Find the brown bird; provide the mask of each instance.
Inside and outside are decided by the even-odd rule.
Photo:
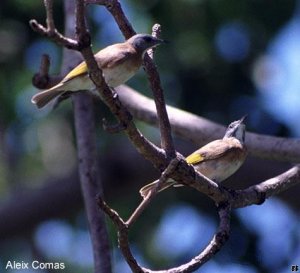
[[[99,51],[95,56],[98,66],[102,69],[104,78],[108,86],[112,87],[116,87],[124,83],[132,77],[138,70],[142,64],[144,54],[149,49],[165,42],[164,40],[159,39],[147,34],[136,34],[123,43],[113,44]],[[68,91],[74,92],[78,91],[95,89],[94,83],[90,80],[86,63],[82,62],[66,75],[61,82],[49,89],[43,91],[33,96],[31,102],[39,108],[43,107],[52,100]]]
[[[243,122],[246,117],[242,117],[240,120],[232,122],[228,127],[224,136],[223,139],[219,139],[211,142],[202,147],[187,157],[186,162],[193,165],[196,170],[205,176],[217,183],[219,183],[226,179],[236,172],[244,162],[247,154],[247,150],[245,146],[245,126]],[[140,189],[140,193],[143,198],[145,198],[158,182],[158,179]],[[160,187],[159,192],[171,186],[181,186],[177,182],[172,179],[169,179]]]

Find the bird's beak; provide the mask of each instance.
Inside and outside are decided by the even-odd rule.
[[[244,121],[247,117],[249,115],[244,115],[239,121],[240,124],[244,122]]]

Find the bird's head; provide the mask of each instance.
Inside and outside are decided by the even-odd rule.
[[[238,139],[241,143],[244,143],[245,139],[245,125],[243,122],[246,117],[247,116],[243,116],[240,120],[235,121],[231,123],[230,124],[228,127],[224,136],[224,138],[234,137]]]
[[[154,37],[148,34],[136,34],[126,41],[129,43],[138,51],[143,53],[147,50],[158,45],[166,42],[166,41]]]

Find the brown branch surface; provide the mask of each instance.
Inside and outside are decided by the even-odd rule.
[[[161,84],[160,77],[157,70],[155,65],[151,58],[145,53],[144,62],[144,66],[147,73],[149,82],[153,93],[155,105],[156,105],[156,110],[158,118],[158,124],[160,129],[161,137],[161,144],[162,148],[166,151],[167,156],[170,158],[175,158],[175,151],[174,144],[172,138],[171,131],[171,127],[169,119],[166,108],[166,105]]]
[[[132,253],[129,245],[128,232],[128,227],[124,220],[119,216],[117,212],[110,208],[103,200],[100,196],[97,198],[99,208],[107,214],[110,218],[117,228],[118,232],[118,239],[120,248],[129,265],[133,272],[137,272],[141,273],[144,272],[139,265],[134,257]]]
[[[0,229],[0,241],[2,244],[5,240],[9,241],[17,236],[21,236],[30,231],[31,232],[42,222],[52,218],[69,217],[82,208],[82,195],[80,189],[78,175],[75,173],[66,178],[53,180],[48,179],[41,187],[33,189],[24,190],[20,193],[11,195],[6,201],[2,200],[0,208],[0,216],[1,220]]]
[[[209,120],[180,109],[169,106],[166,106],[172,127],[173,132],[177,135],[183,138],[191,141],[199,145],[199,147],[213,140],[223,137],[226,127],[223,126]],[[258,134],[247,132],[246,137],[246,145],[248,150],[251,155],[262,158],[271,160],[292,162],[296,163],[300,163],[300,139],[284,138]],[[134,117],[147,123],[156,126],[158,124],[154,101],[131,88],[125,85],[115,88],[123,104],[130,110]]]
[[[125,37],[128,38],[135,33],[124,13],[119,1],[115,0],[99,1],[90,1],[76,0],[76,28],[77,40],[66,38],[57,31],[52,20],[51,1],[44,0],[49,9],[47,13],[47,29],[33,20],[30,23],[33,29],[68,48],[79,50],[82,54],[87,64],[91,79],[94,83],[102,99],[119,121],[120,125],[124,126],[124,130],[139,152],[159,169],[164,172],[161,177],[157,187],[145,202],[141,204],[129,219],[127,223],[114,211],[99,198],[98,203],[99,207],[110,217],[117,227],[119,243],[122,252],[133,272],[191,272],[195,270],[211,258],[224,244],[229,236],[230,208],[262,203],[268,197],[299,183],[299,165],[284,174],[247,189],[239,191],[228,190],[210,180],[198,173],[182,159],[181,155],[176,155],[171,134],[171,129],[159,76],[155,66],[150,57],[146,55],[144,63],[153,93],[157,116],[153,114],[153,109],[149,110],[154,123],[158,123],[161,133],[162,150],[143,137],[134,124],[130,113],[119,99],[118,95],[111,91],[104,81],[101,70],[97,65],[90,46],[90,38],[85,21],[84,12],[84,4],[97,3],[105,6],[112,14]],[[159,187],[169,176],[180,183],[190,186],[207,195],[216,203],[219,208],[220,224],[219,228],[212,240],[202,252],[188,263],[175,268],[161,271],[153,271],[140,267],[131,252],[128,237],[128,228],[138,217],[156,193]],[[96,214],[95,205],[93,199],[96,191],[103,191],[99,187],[98,175],[95,166],[95,150],[93,114],[90,97],[83,94],[79,94],[74,97],[75,119],[79,151],[80,173],[85,202],[91,227],[96,227],[99,223],[103,223],[103,216]],[[110,272],[109,257],[104,261],[103,253],[107,253],[108,243],[100,244],[99,238],[104,239],[103,231],[91,230],[96,266],[96,272]],[[214,128],[223,136],[224,128],[215,124]],[[199,142],[199,135],[203,135],[203,128],[197,132],[197,139]],[[193,120],[191,128],[197,127],[196,122],[199,117]],[[189,119],[185,119],[180,125],[184,127]],[[207,127],[212,127],[212,123],[206,122]],[[171,164],[169,164],[171,158],[175,158]],[[211,130],[208,137],[213,137]],[[124,90],[125,86],[120,88]]]
[[[53,33],[55,30],[55,26],[53,18],[53,1],[51,0],[44,0],[44,2],[46,13],[46,18],[47,30],[49,33]]]
[[[111,262],[108,237],[103,214],[99,213],[95,202],[95,198],[97,194],[102,192],[102,187],[97,165],[97,161],[94,118],[94,113],[92,107],[93,103],[91,98],[85,94],[77,94],[74,98],[74,108],[76,135],[78,147],[79,167],[80,180],[91,234],[95,267],[95,272],[111,272]],[[65,47],[80,50],[90,46],[90,38],[85,24],[84,5],[84,1],[77,1],[76,10],[76,29],[78,41],[65,37],[56,30],[53,19],[52,0],[44,0],[46,12],[47,29],[33,19],[30,22],[31,27],[42,35],[49,37],[57,43],[61,44]],[[66,27],[66,35],[70,36],[74,36],[73,27],[75,6],[73,1],[65,1]],[[48,74],[49,64],[44,56],[42,62],[40,71],[44,74]],[[70,52],[65,51],[64,57],[69,59]]]
[[[187,165],[184,161],[179,161],[179,171],[175,173],[171,177],[178,181],[182,182],[187,185],[191,186],[211,197],[218,204],[228,201],[229,205],[233,199],[233,195],[231,191],[226,190],[204,177],[200,174],[196,173],[192,167]],[[148,56],[145,61],[146,70],[150,73],[148,73],[154,94],[154,98],[157,113],[163,142],[162,147],[166,150],[168,157],[175,151],[171,146],[173,142],[170,133],[170,128],[168,128],[168,117],[163,96],[159,76],[155,66]],[[126,108],[118,101],[116,96],[111,97],[111,92],[104,82],[100,74],[100,82],[97,82],[97,78],[94,78],[92,72],[93,66],[89,67],[89,58],[93,58],[91,51],[86,53],[85,50],[81,50],[91,72],[91,77],[100,92],[102,98],[121,122],[127,123],[127,130],[125,130],[131,139],[133,134],[136,135],[137,131]],[[229,218],[229,210],[227,216],[221,217],[220,220],[221,232],[217,232],[213,240],[199,256],[191,260],[191,264],[183,265],[183,268],[172,269],[161,272],[191,272],[197,268],[203,263],[211,258],[215,252],[219,250],[225,242],[229,233],[229,224],[225,224],[221,221]],[[119,244],[124,256],[131,268],[135,272],[152,272],[147,269],[141,269],[131,253],[128,240],[128,226],[123,220],[117,221],[111,219],[117,223],[119,239]],[[147,204],[147,199],[133,214],[128,223],[131,224],[138,216]],[[154,163],[157,167],[158,161],[162,161],[163,168],[166,168],[168,159],[160,157],[155,159]],[[120,9],[120,4],[113,0],[113,5],[107,6],[113,15],[114,5]],[[109,216],[117,217],[117,214],[110,214],[106,211]],[[116,102],[119,106],[116,112],[115,106]],[[132,130],[128,130],[130,125],[133,125]],[[102,206],[102,210],[104,207],[108,210],[109,206]],[[123,21],[123,27],[126,26],[126,21]],[[130,27],[125,34],[131,31]],[[137,139],[141,140],[140,135]],[[228,227],[228,231],[226,228],[223,230],[224,227]],[[97,75],[97,67],[95,71]],[[91,49],[87,48],[88,52]],[[170,142],[167,138],[170,137]],[[153,149],[151,148],[153,156]],[[152,156],[152,163],[154,158]]]
[[[61,79],[61,77],[60,76],[54,77],[56,76],[49,76],[50,61],[50,57],[46,54],[43,54],[41,58],[41,62],[40,67],[38,72],[33,76],[32,81],[33,86],[34,86],[39,89],[44,89],[49,88],[53,86],[58,83]]]
[[[73,96],[74,108],[74,113],[76,136],[78,149],[79,165],[79,171],[82,190],[84,198],[85,207],[89,224],[93,249],[94,261],[94,267],[95,273],[97,272],[112,273],[110,250],[108,234],[103,213],[99,213],[96,203],[96,194],[103,194],[103,189],[98,166],[96,143],[96,131],[92,98],[85,93],[79,93]],[[85,48],[90,45],[90,40],[86,25],[85,24],[85,16],[84,1],[76,0],[76,31],[79,48]],[[69,34],[73,30],[73,26],[70,22],[70,17],[74,17],[73,12],[69,16],[66,25],[70,30]]]
[[[118,231],[118,239],[120,248],[128,264],[134,273],[188,273],[193,272],[196,270],[209,260],[219,251],[229,238],[230,228],[230,206],[227,202],[219,206],[219,215],[220,223],[218,229],[216,233],[213,237],[211,241],[203,251],[187,263],[170,269],[155,271],[145,268],[141,267],[136,260],[132,254],[130,247],[128,236],[128,224],[119,216],[117,212],[112,209],[99,197],[98,200],[98,207],[102,210],[108,215],[115,225]],[[174,166],[170,165],[170,172],[173,167]]]
[[[159,75],[155,65],[152,59],[145,53],[144,62],[144,66],[147,73],[151,89],[153,93],[158,117],[159,126],[161,134],[161,146],[165,151],[168,158],[174,158],[176,155],[171,133],[171,128],[165,105],[165,101]],[[105,6],[112,15],[117,23],[119,28],[127,40],[136,33],[122,9],[120,2],[116,0],[108,0],[106,1],[86,1],[86,3],[96,3]],[[158,28],[156,33],[158,36]]]
[[[76,134],[79,160],[79,171],[82,190],[84,198],[85,207],[89,223],[95,263],[95,272],[104,272],[108,273],[111,272],[111,263],[109,241],[104,218],[102,213],[99,213],[95,201],[96,195],[103,192],[98,166],[95,132],[94,114],[93,105],[91,97],[83,93],[79,93],[73,96]]]
[[[150,202],[155,196],[158,193],[159,187],[169,179],[171,174],[175,171],[179,163],[179,157],[177,158],[176,156],[176,158],[172,160],[166,169],[162,174],[156,186],[153,190],[149,192],[148,196],[146,196],[141,203],[132,214],[126,223],[128,227],[133,224],[133,223],[141,214],[144,210],[150,203]]]
[[[232,204],[232,208],[239,208],[247,206],[254,204],[260,204],[264,202],[268,198],[275,195],[280,193],[300,183],[300,165],[296,165],[296,166],[277,176],[250,187],[244,190],[240,190],[236,191],[233,197]]]
[[[47,37],[56,42],[56,43],[69,49],[73,49],[76,50],[78,49],[78,45],[76,41],[72,39],[68,38],[64,36],[55,29],[54,31],[50,32],[48,32],[48,29],[44,27],[44,26],[40,24],[34,19],[33,19],[29,21],[29,24],[33,30],[43,36]]]

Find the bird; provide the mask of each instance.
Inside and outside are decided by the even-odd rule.
[[[136,34],[124,42],[111,45],[101,50],[94,55],[98,65],[102,70],[105,81],[109,87],[114,88],[124,83],[132,77],[138,70],[142,64],[143,58],[146,51],[154,47],[166,42],[166,41],[147,34]],[[35,94],[30,101],[39,108],[41,108],[57,97],[69,91],[73,92],[85,90],[91,90],[95,89],[95,86],[89,78],[87,64],[83,61],[68,73],[59,83],[52,87]]]
[[[200,173],[216,183],[220,183],[229,177],[237,171],[245,161],[247,154],[247,149],[245,143],[245,125],[243,122],[246,116],[243,116],[242,118],[229,124],[223,138],[210,142],[194,152],[185,159],[187,163],[191,165]],[[159,180],[158,180],[146,185],[140,189],[140,193],[143,198],[146,198],[150,192],[155,188]],[[165,183],[161,185],[158,191],[162,191],[172,186],[183,186],[172,179],[168,179]]]

